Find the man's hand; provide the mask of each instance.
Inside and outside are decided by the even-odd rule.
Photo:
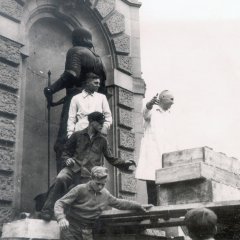
[[[147,109],[150,109],[148,110],[152,109],[153,105],[156,105],[154,104],[158,105],[159,103],[158,94],[156,94],[146,105]]]
[[[52,92],[50,88],[46,87],[44,89],[44,94],[47,100],[48,106],[48,107],[52,106],[53,97],[52,96]]]
[[[151,207],[152,209],[153,205],[152,204],[148,204],[146,205],[141,205],[141,208],[139,209],[140,211],[145,213],[149,211]]]
[[[131,160],[127,160],[126,162],[125,160],[125,165],[127,169],[127,171],[133,172],[135,170],[136,166],[136,165],[135,161]]]
[[[66,218],[62,218],[64,219],[61,219],[58,223],[59,226],[61,231],[66,230],[67,230],[69,226],[69,222]]]
[[[74,165],[75,164],[75,160],[71,158],[68,158],[65,163],[67,167],[68,166],[69,167]]]

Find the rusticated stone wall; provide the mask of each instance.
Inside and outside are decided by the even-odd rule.
[[[72,0],[71,3],[63,0],[0,0],[0,20],[4,22],[0,27],[0,225],[4,222],[9,221],[13,218],[15,210],[22,210],[14,208],[22,205],[15,203],[23,200],[18,198],[21,191],[21,171],[22,157],[21,153],[23,144],[23,134],[20,128],[24,126],[24,106],[20,106],[24,102],[22,94],[26,94],[25,89],[26,77],[24,73],[27,62],[23,59],[28,58],[28,37],[28,31],[34,23],[34,18],[38,19],[46,17],[56,18],[72,29],[80,24],[90,28],[94,34],[101,30],[107,44],[96,43],[96,49],[103,53],[103,61],[107,67],[107,86],[113,97],[109,100],[114,119],[112,133],[109,137],[115,155],[124,160],[138,160],[139,144],[142,135],[141,114],[141,103],[145,90],[144,82],[141,77],[140,52],[139,19],[138,12],[141,5],[137,0]],[[113,169],[114,193],[119,197],[131,199],[136,199],[137,187],[137,182],[133,174],[123,173]],[[76,9],[80,9],[82,3],[87,10],[84,14],[85,18],[89,14],[89,22],[79,18]],[[103,46],[110,46],[107,51],[102,50]],[[101,29],[96,32],[95,28]]]
[[[18,109],[18,89],[20,84],[19,73],[19,65],[21,60],[20,51],[22,45],[3,36],[0,36],[0,224],[11,220],[13,216],[14,191],[15,163],[15,152],[17,115]],[[10,1],[14,9],[11,10],[11,6],[7,6],[7,1],[0,1],[0,11],[7,15],[7,14],[11,14],[15,16],[14,11],[18,6],[16,2]],[[19,17],[20,12],[16,16]]]

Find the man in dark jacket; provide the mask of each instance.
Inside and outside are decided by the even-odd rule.
[[[75,240],[73,239],[91,240],[93,239],[92,232],[93,227],[95,222],[99,217],[103,210],[110,206],[118,209],[125,210],[138,210],[143,212],[147,212],[145,208],[151,207],[147,206],[144,207],[140,204],[134,201],[119,199],[111,195],[104,187],[107,181],[108,174],[108,170],[104,167],[93,167],[91,171],[91,179],[88,183],[79,185],[75,187],[69,192],[64,196],[56,202],[54,209],[55,215],[59,225],[61,232],[61,240]],[[70,210],[65,211],[67,207]]]
[[[91,169],[96,166],[102,166],[102,156],[104,156],[110,164],[120,169],[120,170],[129,171],[129,167],[136,164],[133,160],[126,161],[117,159],[113,156],[111,151],[107,140],[101,133],[103,125],[105,119],[103,114],[99,112],[94,112],[88,115],[89,126],[85,129],[81,131],[74,132],[69,139],[66,144],[65,149],[63,153],[63,160],[65,163],[65,167],[60,172],[57,176],[55,182],[51,187],[48,192],[48,196],[46,201],[41,212],[41,218],[47,220],[51,220],[53,213],[53,208],[56,201],[66,193],[71,185],[75,182],[80,183],[84,183],[88,182],[91,178]]]

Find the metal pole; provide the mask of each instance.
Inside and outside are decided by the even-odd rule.
[[[51,105],[49,101],[48,102],[47,106],[48,114],[48,167],[47,165],[48,171],[48,190],[50,186],[50,122],[51,118],[50,111]],[[51,83],[51,72],[49,69],[48,74],[48,87],[50,87]]]

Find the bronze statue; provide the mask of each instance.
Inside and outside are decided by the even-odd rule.
[[[97,74],[100,78],[101,83],[98,92],[106,94],[106,90],[105,85],[106,76],[105,69],[100,57],[93,51],[92,34],[86,29],[81,27],[74,30],[72,34],[72,41],[73,47],[68,50],[66,58],[65,66],[65,70],[58,80],[48,87],[44,88],[44,93],[46,97],[48,102],[48,106],[55,106],[63,103],[59,129],[57,139],[55,143],[54,149],[56,153],[57,167],[57,173],[62,169],[62,163],[61,158],[63,146],[65,144],[67,136],[67,125],[69,108],[72,97],[82,91],[82,87],[85,80],[85,75],[90,72]],[[53,94],[65,88],[66,90],[66,96],[62,99],[56,103],[53,103],[52,98]]]

